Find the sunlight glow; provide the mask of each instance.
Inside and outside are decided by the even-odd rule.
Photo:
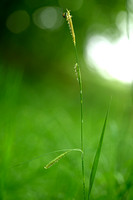
[[[124,30],[126,26],[125,22],[123,22],[119,23],[120,17],[119,15],[115,23],[118,23],[118,26],[118,27],[122,33],[121,37],[117,40],[112,42],[107,37],[101,36],[94,36],[89,39],[86,49],[86,58],[87,62],[90,66],[94,65],[96,70],[102,75],[106,78],[112,79],[116,79],[120,81],[129,83],[132,82],[133,78],[133,40],[131,36],[129,40],[127,37],[126,31],[124,31]],[[123,21],[122,17],[121,18]]]

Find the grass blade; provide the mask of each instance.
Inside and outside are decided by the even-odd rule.
[[[88,200],[90,199],[90,196],[94,181],[98,165],[101,151],[103,141],[106,125],[108,116],[110,105],[111,104],[109,104],[105,118],[103,127],[99,143],[95,156],[92,167],[90,176],[89,187]]]
[[[45,167],[44,165],[44,169],[47,169],[51,167],[61,159],[67,154],[73,151],[80,151],[82,154],[82,150],[78,149],[71,149],[61,154],[48,163]]]

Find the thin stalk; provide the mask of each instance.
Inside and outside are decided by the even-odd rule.
[[[82,170],[83,186],[83,190],[84,200],[85,200],[85,171],[84,167],[85,169],[84,164],[84,149],[83,134],[83,96],[82,81],[81,75],[78,59],[78,57],[76,44],[76,42],[74,46],[75,50],[75,53],[77,70],[76,69],[77,73],[79,86],[80,92],[80,108],[81,120],[80,118],[81,122],[81,148],[82,152],[83,152],[81,156],[82,156]]]
[[[84,150],[83,135],[83,99],[82,84],[81,74],[78,60],[77,48],[76,43],[76,39],[73,25],[72,18],[72,17],[69,10],[67,9],[66,8],[66,13],[63,14],[63,17],[67,19],[66,20],[68,23],[72,37],[75,51],[76,62],[75,67],[76,72],[79,84],[80,94],[80,102],[81,118],[81,149],[83,153],[82,154],[82,170],[83,186],[83,198],[84,200],[86,199],[85,190],[85,177],[84,162]]]

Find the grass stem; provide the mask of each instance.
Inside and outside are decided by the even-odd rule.
[[[78,78],[78,80],[80,91],[80,108],[81,120],[80,118],[81,122],[81,148],[82,152],[83,152],[81,156],[82,156],[82,170],[83,186],[83,190],[84,200],[85,200],[85,195],[86,197],[85,192],[85,174],[84,159],[84,149],[83,134],[83,96],[82,81],[81,74],[79,64],[78,65],[79,61],[78,60],[77,47],[75,42],[74,46],[75,50],[76,64],[77,67],[76,70]]]
[[[83,98],[82,83],[81,74],[79,65],[78,56],[76,43],[76,39],[73,25],[72,18],[72,17],[69,10],[67,9],[66,8],[66,13],[63,14],[63,17],[65,17],[67,22],[68,22],[69,28],[72,36],[75,52],[76,61],[75,68],[78,81],[79,85],[80,93],[80,106],[81,114],[80,112],[81,116],[81,149],[83,153],[82,154],[82,169],[83,185],[83,199],[85,200],[86,196],[85,198],[85,178],[84,161],[84,150],[83,133]]]

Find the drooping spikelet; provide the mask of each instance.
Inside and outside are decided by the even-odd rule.
[[[76,45],[75,34],[73,26],[72,17],[69,10],[67,9],[66,8],[66,13],[62,15],[64,16],[62,17],[65,17],[67,22],[68,22],[68,23],[72,37],[74,45]]]
[[[44,165],[44,169],[47,169],[51,167],[60,160],[64,157],[65,157],[65,155],[73,151],[77,151],[82,153],[83,154],[82,150],[80,149],[70,149],[66,151],[55,158],[51,161],[45,166]]]
[[[71,151],[67,151],[58,156],[54,159],[51,161],[45,166],[43,167],[46,169],[50,168],[52,166],[62,158],[68,153]]]

